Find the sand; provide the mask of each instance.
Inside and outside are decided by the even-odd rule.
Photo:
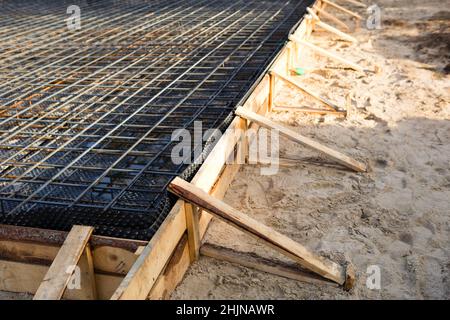
[[[382,30],[367,30],[364,26],[352,33],[360,42],[359,46],[343,42],[324,32],[315,33],[314,43],[331,50],[376,72],[363,77],[349,70],[314,70],[296,79],[343,107],[348,102],[349,117],[341,119],[330,116],[306,116],[299,113],[278,112],[270,114],[272,119],[368,164],[369,173],[357,174],[335,166],[329,160],[281,137],[281,157],[298,159],[295,166],[281,168],[276,176],[261,176],[259,166],[251,165],[243,167],[229,189],[225,201],[262,222],[291,237],[315,252],[341,262],[349,259],[355,266],[358,278],[355,288],[349,292],[336,288],[299,282],[204,257],[193,265],[173,295],[173,299],[444,299],[450,298],[450,165],[450,92],[449,88],[450,52],[450,1],[399,1],[377,0],[382,10]],[[213,220],[204,241],[243,251],[254,252],[266,257],[281,258],[276,253],[254,240],[219,221]],[[277,97],[276,105],[315,106],[311,101],[287,85]],[[337,65],[305,50],[302,67],[312,68]],[[370,289],[366,286],[367,270],[374,264],[381,270],[380,289]],[[336,14],[345,21],[346,15]],[[364,15],[364,10],[353,8]]]

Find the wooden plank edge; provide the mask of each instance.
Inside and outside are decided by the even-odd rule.
[[[294,280],[312,284],[325,285],[329,285],[335,287],[339,287],[339,284],[324,279],[314,274],[301,269],[296,265],[290,264],[280,261],[264,258],[250,252],[241,252],[228,248],[211,244],[203,244],[203,245],[200,251],[201,255],[225,261],[275,275]]]
[[[206,210],[215,217],[241,231],[263,242],[268,246],[272,248],[295,261],[305,268],[328,279],[336,282],[342,285],[345,281],[345,269],[340,265],[330,260],[316,254],[296,241],[240,211],[235,209],[226,203],[205,192],[194,185],[180,178],[175,178],[170,184],[168,190],[179,197],[197,206]]]
[[[69,232],[63,231],[44,229],[19,226],[4,225],[0,224],[0,241],[3,240],[17,241],[19,242],[61,246],[66,238]],[[97,247],[106,246],[120,248],[135,252],[140,246],[145,246],[149,241],[145,241],[99,236],[94,234],[91,238],[90,243],[93,248]]]
[[[50,266],[59,251],[60,246],[44,244],[40,243],[4,240],[0,239],[0,260],[11,261],[17,262]],[[139,256],[134,251],[130,251],[126,249],[106,246],[102,246],[92,247],[91,245],[93,257],[94,269],[98,272],[110,274],[126,275]]]
[[[161,226],[144,250],[113,296],[112,300],[127,299],[145,299],[148,295],[159,276],[168,262],[173,253],[186,230],[186,222],[183,202],[179,200],[169,214]],[[241,139],[236,130],[228,130],[221,138],[203,164],[191,182],[210,193],[215,184],[219,176],[222,171],[231,152],[234,152],[236,145]],[[229,128],[236,129],[242,128],[245,123],[242,119],[236,117],[232,122]]]
[[[50,266],[10,261],[0,260],[0,291],[19,293],[25,293],[34,295],[48,270]],[[112,295],[124,277],[122,276],[105,274],[95,273],[95,281],[97,292],[97,298],[101,300],[108,300]],[[81,290],[73,289],[66,289],[63,296],[63,299],[72,300],[79,300],[84,298],[83,294]]]
[[[79,263],[79,261],[85,250],[94,229],[93,227],[75,225],[72,228],[51,265],[35,294],[33,300],[57,300],[61,299],[68,284]],[[89,288],[92,284],[88,284]]]

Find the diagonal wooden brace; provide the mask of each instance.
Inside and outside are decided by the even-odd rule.
[[[358,14],[339,5],[335,3],[328,0],[320,0],[324,3],[330,6],[335,8],[336,9],[348,14],[349,15],[359,20],[360,20],[364,19]]]
[[[337,60],[338,61],[348,66],[356,71],[363,72],[365,71],[364,68],[355,63],[341,57],[324,49],[313,44],[305,40],[291,35],[289,39],[307,47],[310,49],[315,51],[331,59]]]
[[[238,107],[234,113],[239,116],[266,128],[278,130],[280,134],[296,142],[320,152],[326,155],[341,164],[357,172],[365,172],[367,169],[366,165],[357,161],[350,157],[317,142],[309,138],[299,134],[292,130],[274,122],[264,117],[242,107]]]
[[[310,14],[313,20],[312,21],[313,26],[318,26],[323,29],[327,31],[335,34],[340,37],[340,38],[354,43],[358,43],[358,40],[352,36],[351,36],[340,30],[326,23],[322,22],[315,12],[311,9],[307,8],[308,13]]]
[[[297,262],[303,267],[325,278],[333,281],[341,285],[345,285],[347,276],[345,268],[338,264],[316,255],[298,243],[286,236],[252,218],[217,199],[190,183],[180,178],[175,178],[169,185],[168,190],[184,200],[193,204],[207,211],[215,217],[263,242],[267,245]]]
[[[342,0],[347,2],[350,3],[351,3],[355,5],[363,8],[367,8],[367,5],[359,1],[355,0]]]

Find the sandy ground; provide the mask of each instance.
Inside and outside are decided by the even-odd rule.
[[[302,283],[204,257],[195,263],[173,295],[173,299],[410,299],[450,299],[450,165],[450,92],[449,88],[450,56],[450,1],[399,1],[377,0],[377,4],[382,8],[382,30],[368,30],[364,27],[352,33],[362,44],[352,45],[335,39],[327,33],[315,33],[314,42],[370,69],[380,71],[364,77],[348,70],[315,70],[297,79],[343,107],[349,92],[353,92],[347,119],[312,116],[283,112],[272,113],[271,118],[301,133],[368,163],[371,172],[364,174],[356,174],[324,163],[329,161],[285,139],[281,139],[281,153],[283,157],[300,159],[297,166],[281,168],[277,176],[261,176],[259,166],[244,166],[226,194],[225,201],[319,253],[338,261],[351,260],[356,267],[358,279],[356,287],[348,293],[339,288]],[[261,244],[219,221],[213,221],[206,236],[208,242],[273,258],[279,256]],[[314,106],[308,98],[286,86],[277,98],[277,105]],[[381,271],[381,290],[371,290],[366,287],[367,267],[377,264]],[[311,68],[335,64],[318,56],[310,55],[305,49],[303,67]],[[364,15],[364,10],[353,8]]]

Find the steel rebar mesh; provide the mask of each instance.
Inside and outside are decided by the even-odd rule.
[[[166,193],[167,184],[176,176],[192,177],[196,167],[185,164],[175,165],[171,159],[171,150],[178,141],[171,141],[172,132],[177,129],[193,130],[194,121],[202,121],[203,130],[226,127],[234,109],[264,72],[286,41],[291,30],[301,19],[312,0],[227,0],[159,0],[39,1],[0,0],[0,223],[66,230],[74,224],[95,225],[97,234],[148,240],[159,227],[174,202]],[[70,16],[66,12],[68,5],[78,5],[81,10],[81,29],[70,31],[65,20]]]

